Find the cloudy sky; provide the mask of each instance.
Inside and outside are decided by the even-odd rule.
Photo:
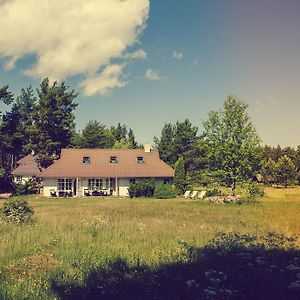
[[[81,129],[92,118],[110,126],[120,122],[132,127],[139,142],[152,142],[153,136],[159,134],[164,123],[188,118],[201,129],[209,111],[219,109],[227,95],[233,93],[249,104],[249,113],[264,144],[274,145],[293,146],[300,144],[300,0],[212,0],[208,1],[190,0],[183,1],[167,0],[54,0],[0,0],[0,86],[9,84],[14,93],[18,94],[20,89],[31,85],[36,88],[43,77],[48,77],[54,80],[65,80],[70,87],[80,92],[76,114],[77,127]]]

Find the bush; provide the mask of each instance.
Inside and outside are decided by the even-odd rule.
[[[130,198],[137,197],[153,197],[154,192],[155,188],[155,185],[153,180],[145,180],[135,183],[130,183],[128,190],[128,191]]]
[[[255,199],[261,197],[265,196],[264,195],[264,190],[260,185],[256,184],[252,183],[254,184],[249,185],[247,189],[247,193],[249,198],[251,199]]]
[[[208,190],[207,191],[205,195],[205,197],[206,197],[220,196],[221,195],[221,191],[215,188],[214,189]]]
[[[4,221],[14,223],[14,224],[29,223],[31,222],[31,218],[34,212],[33,210],[29,205],[27,201],[23,200],[11,200],[4,203],[2,209],[1,207],[1,212],[2,218]]]
[[[159,199],[163,199],[176,198],[176,194],[174,190],[173,189],[172,185],[168,184],[162,184],[164,183],[157,185],[155,188],[154,197]]]
[[[23,195],[36,194],[38,190],[38,183],[37,181],[33,179],[30,179],[24,183],[20,184],[16,184],[13,193],[15,195]]]

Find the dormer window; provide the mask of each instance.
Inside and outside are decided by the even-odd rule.
[[[84,156],[83,159],[83,163],[86,164],[90,164],[90,157],[88,156]]]
[[[144,162],[144,158],[142,156],[138,156],[137,159],[137,163],[139,164],[143,164]]]
[[[111,156],[110,159],[110,163],[112,164],[116,164],[117,162],[117,157],[115,156]]]

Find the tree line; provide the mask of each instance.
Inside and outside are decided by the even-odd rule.
[[[210,112],[206,121],[203,122],[203,131],[199,133],[199,128],[186,119],[182,122],[178,121],[174,124],[166,123],[163,127],[159,137],[154,137],[154,146],[159,149],[161,159],[173,167],[179,166],[181,170],[177,172],[182,177],[180,185],[182,190],[189,184],[195,184],[208,185],[214,183],[229,185],[234,189],[237,181],[251,180],[255,174],[261,174],[264,181],[269,184],[282,184],[286,186],[297,179],[300,181],[300,145],[296,150],[290,147],[283,148],[279,146],[275,148],[268,146],[262,147],[260,139],[247,112],[247,104],[242,101],[235,96],[229,95],[225,101],[221,110]],[[141,147],[136,140],[133,130],[124,124],[109,127],[95,120],[90,120],[81,131],[76,131],[74,111],[78,105],[76,101],[78,93],[71,89],[63,82],[57,82],[51,83],[46,77],[35,91],[30,87],[21,90],[20,95],[16,97],[11,93],[8,86],[0,87],[0,101],[7,105],[6,112],[0,112],[0,187],[10,186],[11,180],[11,172],[20,158],[34,151],[41,168],[48,167],[60,154],[61,149],[66,147],[85,148],[123,148],[132,149]]]

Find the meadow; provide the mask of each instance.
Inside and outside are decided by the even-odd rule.
[[[19,226],[0,222],[0,299],[94,299],[107,299],[144,298],[171,299],[192,299],[204,297],[208,299],[238,299],[238,292],[233,289],[233,284],[226,283],[231,289],[221,288],[220,283],[211,280],[227,281],[212,266],[217,267],[211,259],[197,265],[205,253],[215,254],[208,251],[207,245],[213,245],[212,249],[220,249],[220,240],[211,240],[221,232],[227,234],[223,242],[227,243],[232,237],[238,247],[255,246],[253,251],[272,259],[276,257],[278,264],[284,264],[286,268],[294,259],[295,273],[285,274],[286,285],[297,280],[293,276],[300,276],[299,240],[296,235],[300,233],[300,188],[283,189],[267,188],[265,197],[252,204],[211,204],[198,200],[172,199],[168,200],[148,199],[122,199],[103,197],[54,199],[32,196],[25,197],[35,212],[33,224]],[[271,233],[274,234],[268,245],[258,247],[254,237],[260,241]],[[290,288],[289,298],[293,299],[299,296],[297,288]],[[257,264],[265,278],[269,276],[263,268],[264,263]],[[184,282],[175,294],[171,292],[180,282]],[[274,251],[272,243],[276,243],[276,254],[268,255],[269,251]],[[224,265],[224,269],[228,270],[229,266]],[[258,270],[252,267],[254,273]],[[198,281],[193,277],[198,276]]]

